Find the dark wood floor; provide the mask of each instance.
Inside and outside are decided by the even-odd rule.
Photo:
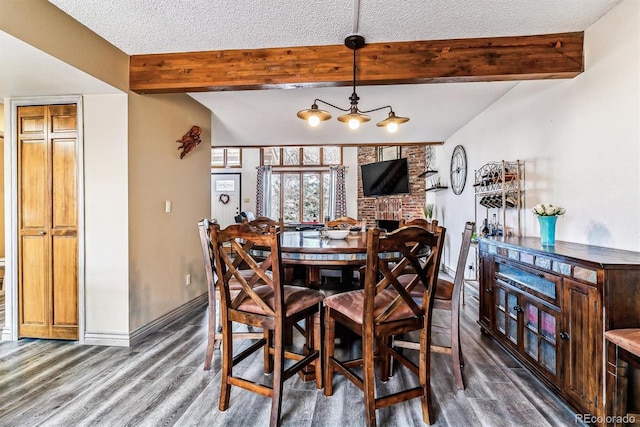
[[[69,342],[28,339],[0,343],[0,426],[260,426],[268,424],[269,399],[237,388],[232,389],[230,410],[218,412],[220,359],[209,372],[202,369],[206,340],[206,308],[194,312],[147,338],[141,344],[131,348],[84,346]],[[552,426],[575,425],[573,414],[513,359],[487,337],[481,335],[477,323],[477,304],[467,296],[467,303],[462,312],[462,333],[467,389],[459,392],[455,387],[448,356],[432,354],[432,384],[437,426]],[[302,383],[296,375],[285,384],[282,424],[292,426],[364,426],[362,393],[342,376],[335,377],[334,396],[327,398],[310,383]],[[422,425],[419,400],[415,400],[378,411],[378,426],[403,426]],[[262,374],[261,360],[247,359],[242,366],[247,376],[268,381],[269,377]],[[414,380],[403,368],[382,388],[386,390]]]

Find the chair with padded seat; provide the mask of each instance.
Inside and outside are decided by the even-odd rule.
[[[350,287],[352,283],[342,283],[343,280],[347,277],[351,277],[351,280],[358,280],[360,276],[358,271],[353,270],[353,268],[349,266],[345,267],[327,268],[320,269],[319,273],[320,277],[320,281],[323,286],[328,285],[327,280],[329,278],[337,278],[341,280],[341,287]],[[361,223],[356,219],[347,216],[326,222],[325,227],[331,229],[335,228],[344,229],[348,229],[354,226],[357,226]]]
[[[320,355],[322,302],[324,298],[322,293],[308,288],[284,285],[282,279],[280,231],[277,226],[270,226],[265,229],[248,224],[233,224],[223,230],[215,223],[211,228],[216,274],[220,277],[222,338],[222,365],[219,410],[224,411],[229,408],[231,385],[271,398],[270,426],[278,426],[280,422],[284,381],[299,372],[313,368],[317,389],[322,387],[322,361]],[[234,367],[262,347],[269,358],[269,367],[273,370],[272,387],[234,374]],[[234,357],[233,348],[232,322],[263,328],[265,336]],[[285,332],[301,321],[306,321],[304,344],[298,353],[293,348],[285,350]],[[255,246],[268,255],[259,260],[254,258],[251,251]],[[231,290],[232,278],[240,284],[241,290],[235,297]],[[238,260],[252,272],[251,277],[237,269]],[[234,260],[224,246],[230,246],[235,256]],[[295,361],[285,369],[286,359]]]
[[[453,283],[443,278],[438,278],[434,297],[433,308],[449,312],[450,321],[449,325],[432,325],[432,332],[450,334],[450,345],[432,345],[430,351],[452,355],[452,368],[457,389],[464,390],[464,383],[462,372],[464,362],[460,340],[459,319],[460,295],[463,284],[465,268],[471,240],[475,227],[475,223],[467,221],[463,233],[461,246]],[[394,336],[393,347],[416,349],[419,344]],[[419,285],[412,295],[415,297],[421,297],[421,286]],[[410,280],[411,274],[400,278],[401,282]]]
[[[325,396],[333,395],[333,383],[334,371],[342,374],[364,392],[365,418],[367,426],[376,426],[376,409],[420,397],[424,422],[430,424],[433,420],[430,381],[430,332],[432,301],[432,290],[435,285],[445,232],[440,226],[434,234],[418,226],[408,226],[385,235],[382,229],[374,228],[368,230],[364,288],[331,296],[325,299],[325,335],[324,340]],[[389,368],[386,362],[391,356],[418,377],[418,385],[386,396],[377,395],[374,370],[376,360],[380,363],[380,379],[387,382],[389,375]],[[362,358],[351,360],[338,360],[335,356],[335,332],[337,322],[362,338]],[[420,335],[420,352],[418,365],[395,351],[391,345],[391,336],[410,331],[418,331]],[[421,279],[429,285],[422,294],[423,298],[419,305],[409,294]],[[415,279],[402,286],[398,281],[398,277],[407,266],[415,270]],[[362,367],[362,378],[354,371],[355,367]]]
[[[222,332],[218,331],[219,325],[217,311],[218,303],[220,300],[220,294],[218,281],[214,272],[215,268],[214,266],[213,247],[210,236],[210,229],[215,220],[203,219],[198,222],[198,228],[202,251],[208,290],[208,340],[204,365],[204,370],[209,370],[214,360],[214,351],[220,344],[222,337]],[[261,339],[263,336],[263,332],[234,332],[234,338],[239,339]],[[232,292],[237,294],[241,289],[241,285],[231,278],[230,287]],[[245,275],[252,275],[251,271],[241,270],[241,274]]]

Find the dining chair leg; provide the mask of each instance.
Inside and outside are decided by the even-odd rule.
[[[434,413],[432,403],[430,380],[430,330],[423,328],[420,333],[419,369],[419,381],[423,391],[421,399],[421,404],[423,416],[423,420],[425,424],[432,424],[434,420]]]
[[[204,370],[209,370],[213,362],[213,357],[215,342],[215,337],[217,325],[216,324],[216,300],[214,297],[212,302],[210,297],[209,299],[208,316],[208,337],[205,358],[204,366]]]
[[[232,323],[224,318],[222,323],[223,331],[223,337],[222,339],[223,343],[221,351],[222,363],[222,382],[220,392],[220,396],[219,407],[220,411],[226,411],[229,407],[231,385],[228,380],[232,374],[233,360],[232,327]]]
[[[323,315],[322,305],[321,304],[318,312],[314,314],[313,319],[314,326],[313,327],[314,342],[313,345],[313,351],[318,351],[319,353],[317,358],[315,361],[315,375],[316,385],[317,389],[322,389],[323,385],[323,370],[322,337]]]
[[[274,344],[274,355],[273,359],[274,363],[273,370],[273,381],[271,397],[272,401],[271,404],[270,427],[275,427],[280,425],[280,420],[283,386],[284,356],[284,327],[280,321],[276,320],[276,325],[273,338]]]
[[[383,338],[376,339],[376,350],[380,358],[379,367],[380,365],[380,374],[379,372],[381,382],[385,383],[388,381],[391,374],[391,357],[389,353],[384,350],[385,346],[389,345],[390,347],[392,337],[387,337]]]
[[[451,331],[451,348],[453,368],[454,377],[456,385],[459,390],[464,390],[464,383],[462,373],[462,368],[464,364],[460,342],[459,319],[459,314],[454,306],[451,313],[452,314]]]
[[[324,354],[323,358],[324,360],[323,366],[324,370],[324,392],[325,396],[331,396],[333,393],[333,366],[330,359],[334,357],[335,335],[335,320],[330,316],[329,311],[330,310],[327,306],[325,313],[324,320],[324,344],[323,348]]]
[[[264,353],[264,373],[269,373],[273,372],[274,366],[274,356],[271,355],[270,350],[273,346],[273,332],[265,328],[264,331],[265,344],[263,349]]]
[[[365,420],[368,427],[376,427],[375,400],[375,379],[374,338],[365,332],[362,339],[363,378],[363,386],[365,406]]]

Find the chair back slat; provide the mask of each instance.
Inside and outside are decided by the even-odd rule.
[[[435,232],[438,226],[438,220],[434,219],[432,220],[428,220],[424,218],[414,218],[414,219],[405,223],[404,221],[401,225],[402,226],[407,226],[414,225],[419,226],[428,230],[432,232]]]
[[[453,300],[452,304],[459,304],[460,292],[463,286],[465,270],[468,255],[475,226],[475,222],[466,222],[462,237],[461,246],[454,278]]]
[[[385,236],[383,230],[376,228],[369,229],[367,240],[367,254],[365,272],[365,287],[364,310],[363,315],[375,324],[380,324],[390,319],[397,310],[408,307],[416,317],[423,316],[431,301],[430,294],[434,288],[437,280],[437,270],[440,260],[445,231],[443,227],[436,227],[434,233],[417,225],[403,227]],[[420,279],[427,285],[423,306],[419,306],[410,295],[411,290],[416,286]],[[395,297],[382,310],[378,305],[377,312],[374,317],[375,300],[384,292],[388,295],[388,291],[394,291]],[[399,282],[398,278],[409,264],[416,272],[415,279],[404,285]],[[387,257],[389,253],[400,253],[400,259]],[[364,324],[368,319],[363,319]]]
[[[276,226],[279,227],[281,232],[284,231],[284,226],[283,219],[275,220],[271,218],[264,216],[260,216],[251,221],[248,221],[248,224],[265,230],[272,226]]]
[[[349,228],[352,226],[356,226],[359,224],[359,220],[349,217],[341,217],[334,220],[328,221],[326,225],[328,227],[334,227]]]
[[[209,231],[212,224],[216,222],[215,220],[203,219],[198,222],[198,228],[205,271],[205,275],[209,289],[213,290],[215,285],[214,262],[213,247]]]
[[[211,238],[213,245],[216,268],[219,276],[224,278],[221,282],[224,297],[221,302],[231,309],[237,309],[248,297],[269,316],[276,316],[284,305],[283,296],[281,289],[281,267],[280,258],[281,252],[279,227],[272,225],[264,228],[246,223],[242,224],[233,224],[222,230],[217,224],[211,225]],[[273,289],[274,301],[273,308],[255,292],[254,287],[258,282],[269,286]],[[240,285],[242,289],[232,300],[228,284],[231,277],[235,278]],[[268,255],[263,259],[257,260],[249,253],[254,246],[267,249]],[[253,274],[248,280],[237,267],[241,264],[246,269],[250,269]],[[230,244],[234,254],[233,259],[222,247],[226,244]]]

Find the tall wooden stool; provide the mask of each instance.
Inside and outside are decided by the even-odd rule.
[[[626,425],[630,424],[635,425],[640,424],[640,413],[629,412],[628,401],[630,396],[638,397],[640,393],[640,383],[629,383],[629,364],[633,365],[636,369],[640,369],[640,328],[633,328],[629,329],[618,329],[606,331],[605,336],[607,345],[606,393],[605,398],[606,424],[611,426]],[[633,393],[629,393],[631,385]],[[636,411],[637,408],[630,408]]]

